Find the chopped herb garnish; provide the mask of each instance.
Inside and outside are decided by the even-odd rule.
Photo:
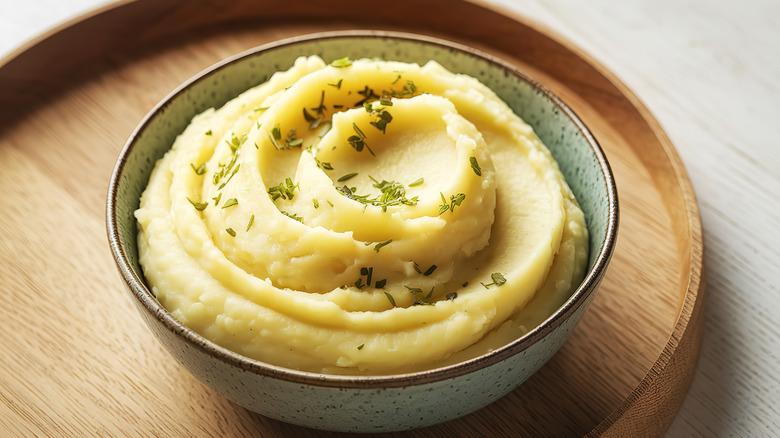
[[[323,119],[323,118],[322,114],[316,117],[308,113],[308,112],[305,107],[304,109],[303,107],[303,114],[306,121],[309,122],[309,129],[311,130],[315,129],[319,126]]]
[[[373,267],[362,267],[361,270],[361,275],[365,275],[366,277],[366,285],[370,286],[371,284],[372,277],[373,273]]]
[[[433,294],[435,287],[434,285],[429,292],[425,297],[426,298],[431,298],[431,297]]]
[[[247,139],[247,134],[245,133],[239,138],[232,132],[230,141],[226,140],[226,142],[231,149],[231,150],[235,155],[235,153]]]
[[[194,206],[196,210],[201,211],[205,210],[205,209],[208,205],[208,203],[203,203],[192,201],[189,197],[185,198]]]
[[[321,96],[320,103],[318,107],[310,108],[314,111],[315,111],[321,116],[326,109],[327,109],[325,105],[324,104],[324,97],[325,91],[321,89]]]
[[[287,146],[290,147],[299,147],[302,145],[303,141],[303,139],[297,138],[299,139],[295,139],[288,142]]]
[[[204,133],[206,134],[204,135],[210,136],[214,135],[213,134],[211,129],[210,129]]]
[[[410,199],[405,197],[405,190],[401,183],[383,180],[380,182],[369,176],[374,183],[373,187],[378,188],[381,194],[372,198],[367,195],[360,195],[354,194],[355,190],[346,186],[336,189],[341,193],[348,198],[367,205],[379,206],[383,211],[387,211],[387,207],[400,204],[409,205],[416,205],[418,201],[418,197],[414,197]]]
[[[325,170],[333,170],[332,164],[328,162],[324,162],[320,161],[317,157],[315,157],[315,161],[318,167],[319,167]]]
[[[384,292],[385,295],[390,302],[392,306],[392,307],[396,307],[396,303],[392,295],[387,292]],[[381,285],[384,286],[384,285],[385,284]],[[377,284],[379,283],[378,281]]]
[[[317,209],[319,208],[319,203],[317,199],[315,198],[312,199],[314,208]]]
[[[252,226],[254,222],[255,216],[253,215],[255,214],[251,215],[246,228],[246,231],[250,231],[249,230]]]
[[[364,98],[354,104],[354,107],[359,107],[364,105],[365,103],[378,98],[381,97],[375,93],[373,89],[372,89],[366,85],[363,90],[357,92],[357,94],[364,96]]]
[[[476,175],[481,176],[482,176],[481,168],[480,167],[477,161],[476,157],[471,156],[469,160],[470,160],[471,166]]]
[[[407,185],[410,187],[414,187],[422,185],[424,183],[424,179],[422,178],[420,178]]]
[[[356,172],[351,172],[353,173],[349,173],[342,176],[336,181],[338,182],[343,182],[348,180],[358,175],[358,173]]]
[[[219,192],[217,196],[212,198],[214,201],[216,206],[218,205],[222,195],[222,192]]]
[[[449,204],[446,199],[442,193],[440,193],[442,201],[442,203],[439,207],[439,211],[438,214],[440,215],[448,210],[453,211],[456,206],[460,206],[466,196],[464,193],[459,193],[456,195],[451,195]]]
[[[391,243],[393,239],[389,239],[389,240],[383,242],[377,243],[375,246],[374,244],[374,249],[377,253],[383,247]]]
[[[258,107],[253,110],[255,112],[264,111],[270,108],[268,107]]]
[[[293,183],[290,177],[286,177],[284,181],[275,186],[268,189],[268,193],[274,201],[280,198],[289,200],[293,199],[294,195],[294,190],[299,186]]]
[[[456,297],[457,299],[457,292],[451,292],[446,295],[446,300],[454,300]]]
[[[436,270],[437,266],[436,264],[432,265],[422,274],[425,276],[429,276]]]
[[[234,206],[238,204],[238,202],[236,198],[231,198],[227,200],[222,207],[223,209]]]
[[[236,232],[231,228],[226,228],[226,232],[233,237],[236,237]]]
[[[419,265],[415,262],[411,262],[413,263],[413,267],[415,271],[419,274],[422,274],[422,272],[419,267]]]
[[[413,306],[414,305],[433,305],[433,303],[429,303],[425,302],[418,298],[418,294],[422,294],[422,289],[418,288],[412,288],[408,286],[404,286],[409,290],[409,292],[413,294],[414,300]]]
[[[506,279],[505,278],[501,273],[497,272],[491,274],[492,283],[490,283],[486,284],[481,282],[481,283],[485,288],[489,288],[489,287],[494,285],[496,286],[500,286],[506,283]]]
[[[337,59],[331,62],[331,66],[338,68],[343,68],[351,66],[353,62],[348,58],[350,57],[342,57],[344,58]]]
[[[335,83],[329,83],[326,85],[332,86],[338,89],[340,89],[343,81],[343,77],[342,79],[340,79]]]
[[[383,95],[386,95],[392,97],[404,96],[408,96],[414,94],[417,90],[416,86],[413,81],[407,80],[402,90],[395,90],[383,91]],[[395,84],[397,80],[392,83]]]
[[[381,279],[383,280],[377,280],[375,283],[375,288],[381,289],[382,287],[383,289],[386,284],[387,280],[385,279]]]
[[[281,211],[280,209],[280,212],[286,216],[303,223],[303,218],[293,213],[289,213],[285,211]]]
[[[362,350],[364,348],[364,344],[362,344],[357,347],[358,350]]]
[[[371,125],[375,127],[379,130],[384,134],[386,131],[386,127],[388,123],[392,121],[392,116],[387,110],[382,109],[376,112],[376,114],[379,117],[375,120],[370,122]]]
[[[196,174],[197,175],[203,175],[206,171],[206,163],[204,162],[198,167],[196,168],[191,162],[190,164],[193,170]]]
[[[324,123],[318,134],[318,138],[322,138],[329,132],[332,127],[332,122],[328,121],[329,122]]]
[[[386,96],[384,96],[380,98],[379,101],[382,106],[392,106],[393,104],[392,100],[388,97]]]

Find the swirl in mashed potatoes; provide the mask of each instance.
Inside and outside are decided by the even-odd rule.
[[[449,72],[433,61],[423,65],[374,60],[338,60],[329,65],[317,57],[301,57],[287,72],[280,72],[221,107],[197,115],[155,167],[137,213],[140,262],[153,293],[176,319],[219,345],[264,362],[300,370],[344,374],[384,374],[422,370],[477,356],[519,337],[553,313],[580,283],[587,263],[588,238],[584,218],[554,159],[532,130],[495,93],[474,78]]]

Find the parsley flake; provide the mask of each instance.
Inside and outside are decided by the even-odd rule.
[[[393,307],[397,307],[396,304],[396,303],[392,295],[387,292],[384,292],[385,295],[390,302],[392,306]]]
[[[477,157],[472,156],[469,158],[471,166],[473,170],[477,176],[482,176],[481,168],[480,167],[476,158]]]
[[[375,245],[374,244],[374,249],[377,253],[383,247],[391,243],[393,239],[389,239],[389,240],[382,242],[380,242]]]
[[[338,68],[345,68],[351,66],[353,62],[348,58],[350,57],[342,57],[344,58],[337,59],[331,62],[331,66]]]
[[[195,164],[190,163],[190,165],[193,170],[196,174],[197,175],[203,175],[206,171],[206,164],[205,162],[200,165],[200,166],[196,168],[194,165]]]
[[[351,172],[353,173],[349,173],[342,176],[336,181],[338,182],[343,182],[348,180],[358,175],[358,173],[356,172]]]
[[[189,197],[185,198],[194,206],[196,210],[201,211],[205,210],[205,209],[208,205],[208,203],[203,203],[192,201]]]

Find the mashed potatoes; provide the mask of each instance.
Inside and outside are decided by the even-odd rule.
[[[583,215],[548,150],[522,120],[488,88],[471,77],[451,73],[433,61],[424,66],[395,62],[340,59],[327,66],[319,57],[308,57],[217,109],[198,114],[154,169],[137,213],[140,262],[152,291],[175,318],[212,341],[248,357],[293,369],[342,374],[383,374],[421,370],[479,355],[513,340],[546,318],[568,298],[583,276],[587,260],[587,232]]]

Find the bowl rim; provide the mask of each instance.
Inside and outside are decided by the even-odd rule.
[[[204,69],[181,84],[153,107],[144,117],[127,140],[118,157],[109,182],[106,210],[107,235],[111,253],[126,287],[141,307],[176,336],[180,336],[186,343],[212,358],[255,374],[299,384],[327,387],[370,389],[413,386],[441,381],[478,371],[524,351],[558,327],[572,314],[587,302],[598,286],[605,273],[616,243],[619,215],[617,191],[610,165],[600,145],[582,120],[559,98],[547,88],[514,65],[498,57],[469,46],[441,38],[409,32],[360,29],[318,32],[294,36],[263,44],[228,57]],[[271,364],[247,357],[214,343],[178,321],[163,307],[131,266],[119,235],[116,202],[120,177],[137,140],[154,117],[165,109],[171,101],[192,86],[237,61],[266,51],[314,41],[345,38],[394,39],[427,44],[461,52],[500,67],[527,82],[551,101],[577,128],[594,153],[605,182],[609,211],[605,238],[593,264],[579,286],[559,309],[536,327],[517,339],[486,354],[450,365],[414,372],[374,375],[343,375],[302,371]]]

